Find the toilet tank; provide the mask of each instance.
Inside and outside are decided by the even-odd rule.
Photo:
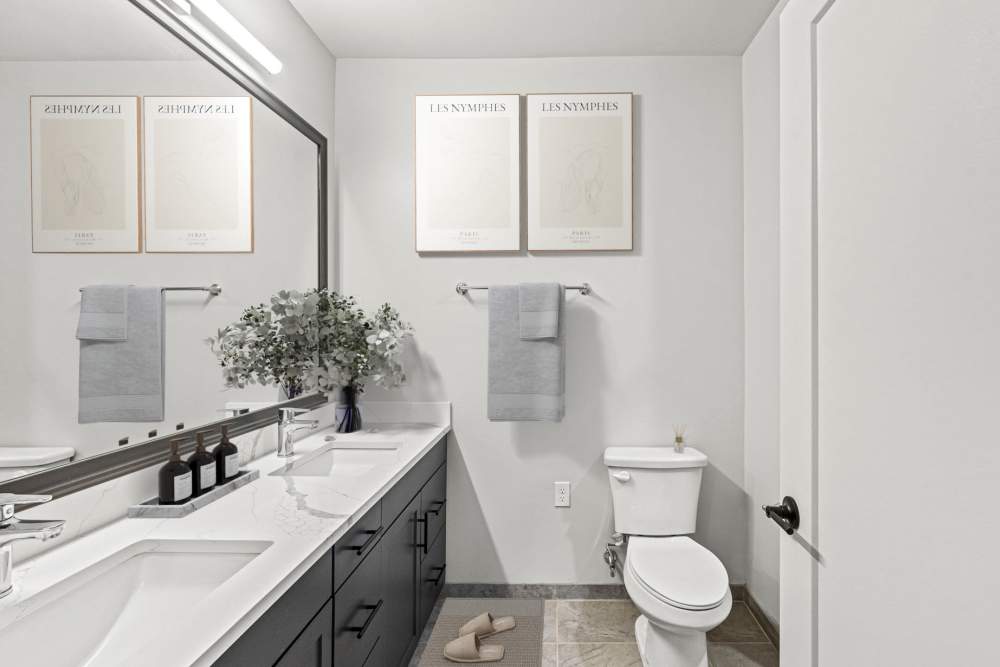
[[[613,501],[615,531],[622,534],[656,536],[689,534],[695,532],[697,509],[703,468],[707,465],[708,457],[703,453],[689,446],[679,453],[672,447],[610,447],[605,450],[604,461],[608,469]]]

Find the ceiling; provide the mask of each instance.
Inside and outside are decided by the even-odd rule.
[[[126,0],[1,0],[0,5],[0,61],[70,61],[75,60],[106,61],[201,60],[197,54]]]
[[[333,54],[339,57],[457,58],[664,55],[687,54],[741,54],[778,0],[290,0]]]

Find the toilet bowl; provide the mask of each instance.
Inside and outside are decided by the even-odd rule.
[[[628,537],[623,573],[627,592],[642,615],[636,622],[636,636],[643,663],[646,667],[708,667],[706,633],[723,622],[733,606],[726,568],[713,553],[687,536],[695,532],[702,471],[709,460],[701,451],[688,447],[678,451],[671,447],[612,447],[605,450],[604,462],[608,468],[614,506],[615,531]]]
[[[652,667],[708,667],[706,633],[723,622],[731,611],[732,597],[725,568],[715,555],[689,538],[679,537],[634,537],[629,542],[624,568],[624,579],[627,592],[642,615],[636,622],[636,636],[643,664]]]

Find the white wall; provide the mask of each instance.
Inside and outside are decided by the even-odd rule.
[[[744,54],[742,61],[745,333],[745,489],[750,498],[748,589],[765,613],[776,623],[778,616],[779,529],[758,509],[761,505],[779,502],[778,397],[779,365],[778,317],[779,299],[779,218],[778,148],[779,120],[778,58],[779,14],[785,3],[781,2],[762,27]]]
[[[610,492],[601,453],[608,445],[667,443],[673,422],[688,423],[691,442],[711,457],[703,486],[697,538],[722,558],[734,583],[746,581],[747,530],[743,443],[744,355],[740,68],[739,57],[653,57],[641,58],[482,60],[338,60],[335,140],[342,246],[339,261],[344,292],[357,295],[368,308],[388,299],[416,326],[416,349],[409,363],[410,385],[390,398],[452,401],[455,432],[449,456],[449,580],[453,582],[611,583],[600,556],[611,526]],[[636,92],[636,251],[616,253],[419,256],[413,251],[413,96],[418,93],[630,91]],[[490,423],[486,418],[486,298],[477,292],[469,302],[453,291],[458,280],[482,284],[542,280],[593,283],[595,297],[570,296],[567,311],[567,415],[563,423]],[[573,482],[573,508],[552,508],[552,481]]]

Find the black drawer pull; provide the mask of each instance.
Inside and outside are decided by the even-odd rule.
[[[362,639],[369,628],[372,622],[377,615],[383,604],[383,600],[381,598],[376,605],[363,605],[359,608],[372,611],[362,626],[350,626],[345,629],[349,631],[357,631],[356,639]]]
[[[430,568],[433,570],[439,570],[438,576],[426,579],[425,580],[426,582],[434,584],[435,586],[439,585],[445,574],[446,564],[441,566],[437,566]]]
[[[446,500],[439,500],[431,503],[431,507],[437,506],[436,508],[427,510],[427,514],[434,514],[432,515],[438,516],[446,504]]]
[[[376,539],[383,529],[381,527],[376,530],[365,530],[361,532],[370,536],[364,541],[364,543],[358,546],[349,546],[348,548],[355,551],[360,556]]]
[[[417,548],[421,548],[424,554],[428,554],[428,519],[426,514],[422,517],[418,517],[415,521],[419,524],[423,524],[423,533],[422,540],[418,540]]]

